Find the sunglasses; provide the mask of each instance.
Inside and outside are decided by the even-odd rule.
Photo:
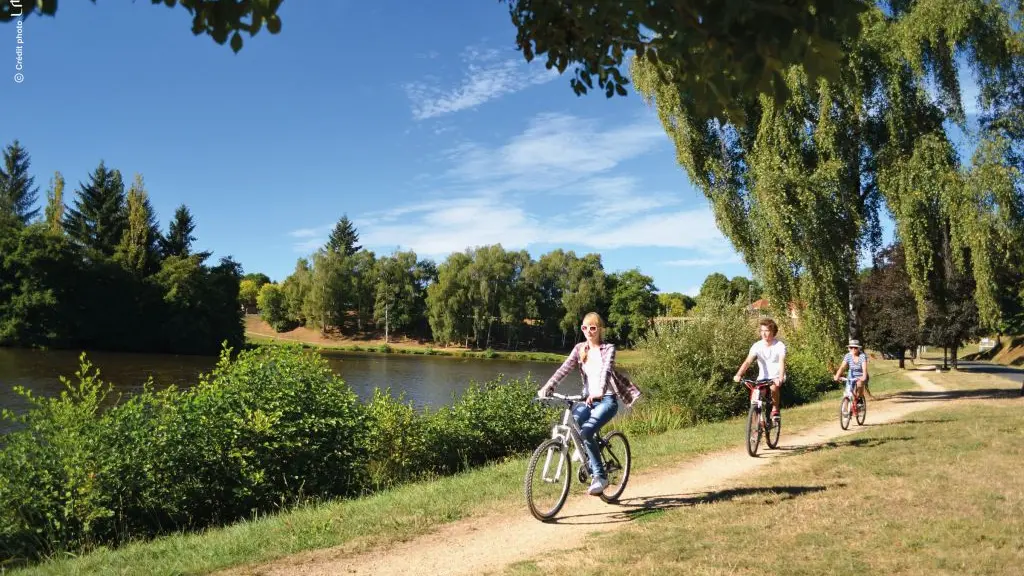
[[[598,328],[597,326],[593,326],[581,325],[581,330],[585,332],[588,330],[592,332],[596,331]]]

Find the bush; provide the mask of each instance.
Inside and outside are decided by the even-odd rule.
[[[625,425],[636,431],[659,432],[680,424],[691,425],[701,422],[720,420],[746,412],[748,393],[745,387],[731,380],[757,338],[757,318],[749,316],[741,309],[725,305],[711,305],[689,317],[684,322],[663,324],[644,338],[638,346],[645,352],[631,374],[639,386],[650,393],[648,399],[652,406],[636,410]],[[804,403],[813,400],[830,387],[830,373],[825,359],[832,350],[831,346],[822,346],[809,332],[793,331],[787,334],[780,329],[779,337],[787,346],[787,383],[782,387],[782,407]],[[748,370],[747,377],[756,378],[757,368],[755,361]]]
[[[451,474],[502,457],[532,450],[549,432],[553,417],[551,409],[543,403],[533,402],[538,387],[527,379],[504,382],[500,378],[483,384],[472,383],[452,405],[432,412],[425,412],[427,443],[433,451],[433,460],[429,471],[438,474]]]
[[[38,398],[22,387],[15,387],[15,392],[24,397],[32,408],[23,416],[15,417],[5,409],[3,417],[21,425],[21,430],[6,435],[0,448],[0,521],[0,565],[14,559],[32,557],[58,550],[82,548],[103,537],[112,514],[113,494],[103,487],[112,480],[105,474],[113,456],[102,442],[103,430],[98,414],[111,388],[103,387],[96,374],[89,374],[90,365],[83,359],[78,386],[61,377],[65,389],[57,398]]]
[[[311,498],[346,496],[361,492],[367,484],[367,420],[364,406],[318,355],[294,347],[270,346],[241,353],[233,363],[226,349],[214,371],[186,393],[171,388],[156,394],[147,388],[126,401],[103,410],[110,390],[83,358],[77,386],[63,379],[66,390],[58,398],[38,399],[19,389],[33,404],[26,416],[16,418],[22,428],[5,436],[0,462],[0,563],[16,559],[31,559],[61,551],[80,552],[101,544],[115,544],[126,539],[231,521]]]
[[[543,404],[532,402],[537,385],[527,380],[474,383],[449,407],[419,412],[409,402],[380,391],[364,406],[318,353],[295,346],[272,345],[241,352],[233,362],[227,349],[214,370],[186,392],[172,387],[155,393],[150,384],[126,401],[113,403],[110,391],[83,356],[76,383],[62,379],[66,390],[57,398],[40,399],[19,388],[32,405],[27,413],[14,419],[21,427],[0,439],[0,565],[12,565],[61,552],[82,553],[99,546],[235,521],[313,500],[352,496],[429,476],[449,473],[530,450],[545,437],[556,414]]]
[[[731,380],[757,335],[752,319],[740,310],[723,307],[705,310],[683,322],[664,323],[648,333],[637,345],[642,352],[641,359],[631,371],[631,375],[641,389],[648,393],[648,401],[655,403],[666,403],[679,407],[678,419],[690,425],[703,421],[720,420],[744,411],[746,399],[745,388]]]
[[[396,399],[390,395],[390,390],[374,390],[374,395],[368,406],[369,424],[369,434],[367,443],[371,451],[369,461],[369,477],[372,488],[379,489],[417,478],[430,468],[431,450],[427,442],[426,421],[403,395]]]

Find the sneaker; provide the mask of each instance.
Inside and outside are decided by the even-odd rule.
[[[602,493],[604,489],[608,486],[608,480],[600,478],[595,478],[588,490],[588,495],[598,495]]]
[[[771,416],[772,420],[777,422],[781,420],[781,416],[780,411],[776,409],[772,411]]]

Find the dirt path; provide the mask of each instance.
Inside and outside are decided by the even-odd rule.
[[[545,552],[573,548],[590,533],[611,531],[627,525],[638,511],[671,508],[695,503],[712,492],[726,488],[731,480],[748,475],[759,468],[778,464],[779,458],[802,453],[863,429],[854,423],[848,431],[843,431],[835,419],[796,435],[787,435],[784,426],[778,450],[765,450],[763,442],[757,458],[750,458],[742,447],[709,455],[673,468],[646,475],[634,475],[627,486],[625,499],[618,505],[607,505],[597,498],[584,495],[571,497],[555,522],[546,524],[534,520],[525,509],[518,513],[469,519],[441,527],[436,532],[409,541],[355,556],[344,556],[340,550],[328,549],[295,555],[263,566],[234,569],[221,574],[244,575],[397,575],[484,574]],[[897,395],[887,399],[870,402],[866,425],[876,425],[900,419],[910,413],[948,402],[941,388],[919,373],[908,372],[908,376],[918,384],[921,392],[941,393],[924,399]]]

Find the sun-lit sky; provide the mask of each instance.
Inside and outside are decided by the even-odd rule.
[[[323,1],[284,2],[280,35],[258,34],[237,54],[206,36],[192,36],[188,12],[145,2],[61,2],[56,18],[32,16],[23,23],[23,83],[14,83],[14,25],[0,26],[11,52],[0,80],[0,138],[5,145],[18,138],[30,153],[41,204],[54,171],[64,174],[68,203],[100,161],[123,172],[127,183],[140,172],[164,230],[176,206],[184,202],[197,218],[197,247],[239,260],[247,272],[263,272],[279,282],[293,270],[297,259],[321,247],[334,223],[345,213],[357,227],[363,246],[382,256],[400,248],[441,262],[448,254],[478,245],[500,243],[507,249],[527,249],[535,258],[556,248],[601,254],[607,271],[640,267],[661,291],[695,293],[708,273],[750,274],[717,228],[704,196],[690,184],[654,114],[635,93],[609,100],[599,93],[577,98],[565,77],[524,60],[514,47],[515,32],[503,3],[455,0],[438,3]]]

